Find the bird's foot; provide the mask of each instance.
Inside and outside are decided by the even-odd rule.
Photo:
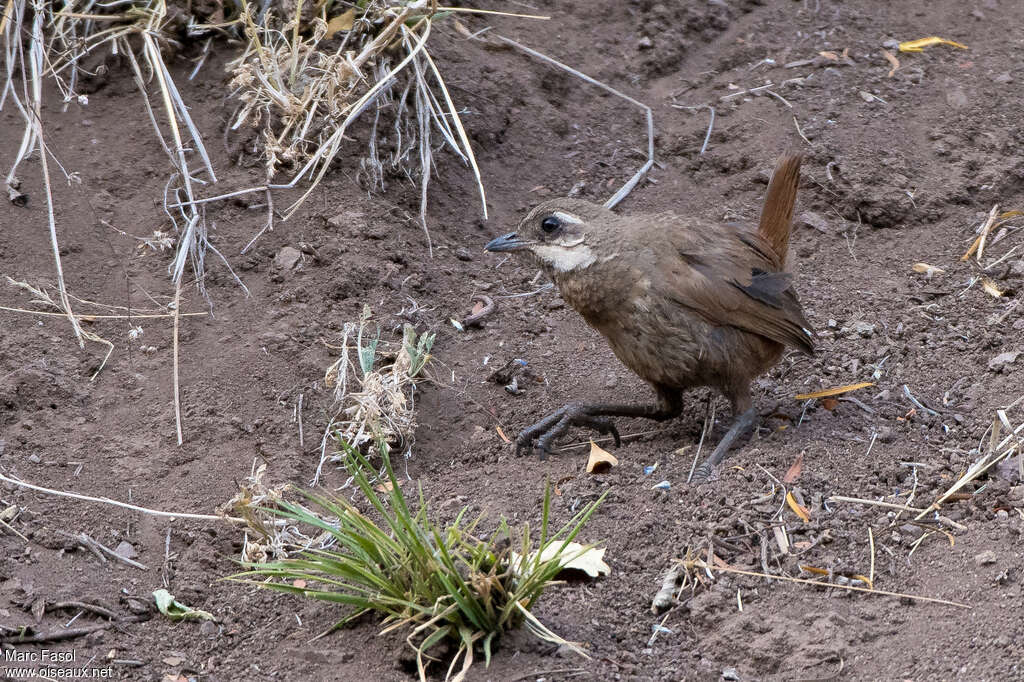
[[[690,480],[691,483],[696,484],[706,482],[714,472],[715,468],[723,461],[736,441],[740,436],[754,428],[758,420],[758,413],[753,407],[738,416],[729,430],[712,453],[694,472]]]
[[[554,442],[572,426],[588,426],[603,434],[610,434],[614,439],[616,447],[621,445],[620,435],[612,420],[605,416],[593,413],[600,407],[581,403],[569,403],[521,432],[516,441],[516,451],[517,455],[524,451],[535,450],[543,461],[547,456]]]

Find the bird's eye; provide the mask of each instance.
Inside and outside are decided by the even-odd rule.
[[[544,232],[548,234],[552,234],[561,227],[561,221],[556,217],[552,215],[544,218],[541,223],[541,227]]]

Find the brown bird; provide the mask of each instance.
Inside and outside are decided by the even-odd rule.
[[[518,230],[493,240],[484,247],[493,252],[514,251],[525,255],[552,277],[564,300],[605,337],[618,359],[654,387],[659,403],[645,406],[571,402],[520,433],[516,451],[535,446],[542,458],[570,426],[588,426],[612,435],[619,445],[619,435],[609,416],[641,417],[664,421],[682,413],[681,391],[702,385],[717,388],[731,401],[735,422],[694,478],[707,478],[740,434],[753,428],[758,418],[750,395],[750,382],[778,362],[786,345],[813,355],[813,336],[785,267],[793,210],[798,186],[801,155],[782,156],[771,178],[757,229],[668,213],[644,216],[620,216],[601,206],[577,198],[554,199],[537,206],[521,222]]]

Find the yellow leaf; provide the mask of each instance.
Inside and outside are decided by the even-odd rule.
[[[962,49],[969,49],[966,45],[935,36],[914,40],[901,42],[898,47],[900,52],[922,52],[924,48],[936,45],[948,45]]]
[[[600,447],[592,440],[590,440],[591,448],[586,470],[587,473],[603,473],[608,471],[613,467],[618,465],[618,459]]]
[[[808,511],[796,501],[795,497],[792,492],[787,492],[786,501],[789,507],[801,518],[804,523],[808,523],[810,519]]]
[[[855,574],[849,577],[862,581],[867,585],[869,589],[873,589],[873,583],[868,577],[859,574]]]
[[[807,572],[818,575],[829,575],[830,572],[828,570],[815,567],[807,565],[799,565],[800,569]]]
[[[834,396],[868,387],[873,386],[874,382],[863,382],[855,384],[847,385],[804,394],[799,394],[795,396],[795,400],[804,400],[828,397]]]
[[[331,40],[337,32],[351,30],[354,24],[355,16],[355,8],[351,8],[345,12],[332,18],[328,21],[327,28],[326,38]]]

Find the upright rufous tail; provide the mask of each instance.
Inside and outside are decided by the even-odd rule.
[[[800,167],[803,158],[800,153],[782,155],[777,163],[769,183],[760,219],[758,231],[771,244],[781,263],[785,264],[788,253],[788,246],[792,222],[792,216],[798,188]]]

